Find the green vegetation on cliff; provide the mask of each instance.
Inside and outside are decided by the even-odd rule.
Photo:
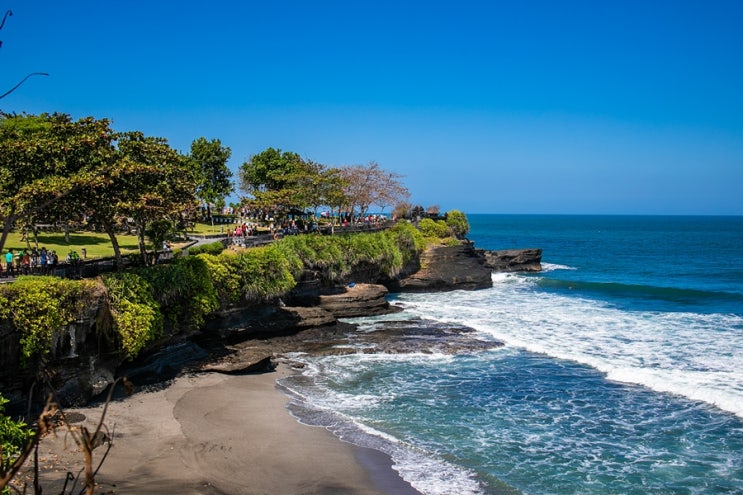
[[[33,357],[43,356],[53,350],[53,333],[76,321],[82,320],[86,309],[94,307],[93,300],[100,299],[107,302],[110,318],[102,318],[97,327],[101,333],[112,329],[114,349],[131,359],[166,331],[170,334],[201,329],[209,314],[231,305],[260,303],[280,297],[292,290],[305,271],[315,272],[327,286],[344,282],[359,267],[364,267],[389,278],[397,276],[405,265],[424,249],[426,242],[423,235],[411,224],[400,221],[394,228],[380,232],[332,236],[312,235],[291,236],[264,247],[235,251],[225,250],[216,255],[214,247],[195,256],[179,257],[171,263],[147,268],[137,268],[125,273],[111,273],[94,280],[73,281],[52,277],[21,277],[17,282],[0,286],[0,324],[9,325],[19,333],[24,361]]]
[[[75,281],[46,276],[18,277],[16,283],[0,285],[0,322],[6,321],[19,332],[22,357],[22,362],[37,354],[44,354],[51,350],[53,332],[82,318],[85,311],[96,298],[98,284],[94,281],[89,280]]]

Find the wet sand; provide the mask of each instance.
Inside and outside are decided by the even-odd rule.
[[[214,373],[179,377],[166,388],[151,392],[139,392],[127,398],[114,401],[109,407],[105,422],[113,431],[114,445],[96,478],[99,488],[98,493],[127,494],[233,494],[420,495],[392,469],[390,458],[382,453],[343,442],[324,429],[299,424],[285,408],[288,398],[276,388],[275,380],[291,371],[280,365],[277,372],[260,375],[231,376]],[[42,441],[41,464],[46,473],[42,480],[60,479],[71,466],[81,467],[81,454],[76,452],[74,442],[61,431],[56,438],[50,437]],[[86,416],[85,424],[92,428],[102,412],[102,406],[92,408],[69,410]],[[99,448],[93,452],[99,458],[105,449]]]

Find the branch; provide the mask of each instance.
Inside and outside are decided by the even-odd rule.
[[[13,14],[11,10],[7,10],[4,15],[2,21],[0,21],[0,29],[2,29],[3,28],[7,18],[8,17],[12,16]]]
[[[1,99],[7,96],[14,91],[23,84],[26,80],[35,75],[49,76],[49,74],[48,73],[38,72],[33,72],[24,77],[22,80],[9,90],[0,96],[0,100]]]

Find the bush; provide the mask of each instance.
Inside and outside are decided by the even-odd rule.
[[[392,229],[388,230],[388,235],[393,235],[396,244],[402,252],[404,264],[408,262],[416,255],[423,251],[426,246],[426,240],[422,233],[411,223],[407,221],[398,221]]]
[[[188,248],[188,254],[194,256],[204,253],[213,255],[217,255],[221,254],[224,250],[224,246],[221,241],[211,242],[213,243],[204,244],[199,246],[195,246]]]
[[[0,320],[7,320],[19,333],[23,361],[37,355],[45,355],[51,350],[52,338],[54,332],[82,317],[86,308],[96,296],[98,284],[89,280],[70,280],[47,276],[20,276],[15,283],[0,285]]]
[[[196,329],[203,325],[208,314],[218,309],[219,305],[216,293],[207,263],[200,257],[179,258],[173,263],[159,265],[146,269],[140,269],[135,272],[149,283],[152,288],[152,294],[160,305],[160,309],[166,320],[173,326],[182,325]]]
[[[33,436],[33,431],[22,421],[16,421],[5,415],[4,411],[4,407],[9,401],[0,394],[0,467],[3,473],[7,472],[10,467],[20,454],[28,439]],[[7,490],[0,490],[2,494],[11,493]]]
[[[446,213],[446,223],[454,234],[459,239],[464,239],[470,228],[466,215],[462,212],[458,210],[452,210]]]
[[[295,287],[296,282],[291,270],[291,263],[281,250],[274,245],[250,249],[238,254],[234,259],[235,267],[240,277],[240,290],[246,301],[256,302],[281,296]]]
[[[437,238],[441,239],[452,236],[452,232],[448,225],[442,220],[435,221],[429,218],[425,218],[420,221],[418,227],[423,235],[428,238]]]
[[[321,273],[326,283],[340,279],[345,274],[350,273],[341,243],[342,236],[304,235],[286,237],[279,242],[283,249],[293,252],[301,262],[304,269],[315,270]]]
[[[151,285],[142,277],[134,273],[115,273],[103,275],[102,279],[108,290],[110,307],[115,330],[119,338],[121,348],[129,358],[133,358],[150,342],[162,334],[163,324],[163,317],[158,304],[153,297]]]
[[[214,255],[206,253],[199,254],[198,257],[206,264],[217,298],[222,305],[237,303],[241,298],[242,292],[240,288],[241,277],[237,270],[236,255],[226,251],[222,254],[218,255]]]

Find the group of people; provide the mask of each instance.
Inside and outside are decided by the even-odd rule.
[[[35,248],[31,249],[16,250],[10,249],[4,254],[2,260],[4,263],[0,264],[0,276],[12,276],[36,274],[49,275],[55,275],[59,259],[55,250],[48,250],[43,246],[39,251]]]
[[[249,225],[247,223],[237,224],[232,234],[237,237],[253,236],[258,234],[257,226],[253,224]]]

